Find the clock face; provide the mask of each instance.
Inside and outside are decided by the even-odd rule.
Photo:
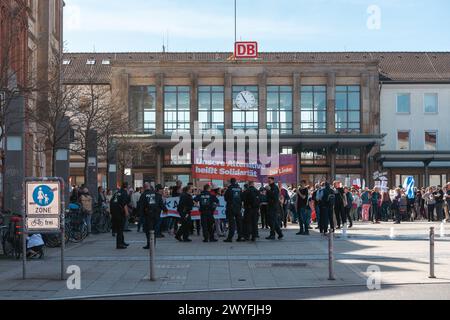
[[[238,94],[235,101],[236,107],[241,110],[251,110],[257,108],[258,103],[254,94],[248,91],[243,91]]]

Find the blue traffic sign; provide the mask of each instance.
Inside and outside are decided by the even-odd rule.
[[[33,192],[33,199],[36,205],[40,206],[41,207],[45,207],[50,206],[54,199],[54,193],[52,189],[46,185],[40,185],[35,188]]]

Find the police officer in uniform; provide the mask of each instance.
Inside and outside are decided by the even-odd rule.
[[[147,240],[147,246],[143,247],[143,249],[148,250],[150,247],[150,231],[154,231],[157,222],[159,217],[160,217],[161,211],[167,212],[168,210],[164,202],[162,194],[164,189],[162,185],[158,184],[154,191],[148,182],[144,186],[145,190],[140,199],[140,207],[142,211],[142,215],[144,218],[143,227],[143,231],[145,232]]]
[[[242,231],[242,190],[238,184],[235,178],[230,179],[230,185],[225,193],[226,208],[226,212],[227,218],[229,225],[229,231],[228,238],[223,242],[227,242],[231,243],[237,228],[238,237],[237,241],[240,242],[244,241]]]
[[[203,242],[218,242],[214,237],[214,223],[215,225],[214,213],[216,209],[219,204],[219,201],[217,197],[211,193],[211,186],[207,184],[202,192],[194,198],[194,202],[199,203],[199,205],[201,216],[201,222],[203,235],[204,239]]]
[[[125,249],[129,246],[124,242],[124,225],[125,221],[129,216],[128,205],[131,201],[128,191],[128,183],[124,182],[121,189],[116,192],[113,196],[110,202],[110,210],[112,218],[112,225],[113,233],[116,234],[116,249]]]
[[[194,205],[192,194],[192,186],[188,186],[184,188],[183,187],[183,191],[180,197],[180,201],[177,208],[179,214],[181,218],[181,226],[177,232],[175,237],[178,241],[183,242],[190,242],[192,241],[189,237],[191,226],[192,225],[191,212]]]
[[[278,239],[282,239],[284,237],[280,227],[281,226],[280,221],[281,204],[280,201],[280,193],[279,189],[275,183],[275,179],[272,177],[268,177],[269,184],[267,187],[268,210],[268,214],[270,223],[270,236],[265,239],[270,240],[275,240],[275,234],[278,234]]]
[[[258,212],[260,205],[260,196],[259,192],[255,187],[253,182],[249,182],[248,187],[243,195],[244,205],[245,210],[244,214],[245,234],[244,236],[246,241],[250,240],[251,235],[251,241],[255,242],[258,236]]]

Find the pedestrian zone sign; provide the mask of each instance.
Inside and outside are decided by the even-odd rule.
[[[28,230],[58,230],[60,227],[61,203],[61,198],[60,181],[28,181],[26,184],[26,206],[25,204],[27,219],[27,226]]]

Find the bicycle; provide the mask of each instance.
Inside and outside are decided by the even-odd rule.
[[[87,225],[84,219],[84,216],[81,210],[81,206],[77,204],[72,204],[69,207],[69,211],[66,215],[66,221],[65,226],[68,237],[70,242],[77,243],[81,242],[87,237],[88,233]]]
[[[44,242],[46,247],[51,248],[56,248],[61,246],[61,235],[59,234],[44,234],[43,237]],[[65,233],[65,243],[66,245],[69,241],[69,235],[66,231]]]
[[[11,257],[15,257],[16,259],[20,259],[22,252],[22,240],[23,232],[22,234],[23,224],[23,220],[21,216],[14,213],[10,218],[8,224],[1,227],[2,232],[1,235],[1,240],[3,251],[4,256]]]
[[[111,230],[112,225],[111,223],[111,219],[109,213],[103,208],[98,208],[96,212],[93,214],[92,219],[92,228],[95,233],[109,233]]]

